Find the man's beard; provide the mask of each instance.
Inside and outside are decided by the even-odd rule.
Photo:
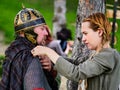
[[[46,44],[46,37],[44,37],[41,42],[40,45],[45,46]]]
[[[42,46],[45,46],[46,43],[45,40],[41,40],[43,41],[40,43]]]

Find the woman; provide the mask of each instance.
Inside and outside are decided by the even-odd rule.
[[[81,64],[77,65],[75,65],[66,60],[62,57],[61,57],[53,51],[50,49],[45,47],[39,46],[38,46],[32,50],[33,55],[36,56],[41,54],[41,55],[45,54],[55,63],[55,67],[58,72],[69,79],[76,81],[87,79],[87,90],[118,90],[119,85],[120,81],[120,56],[118,52],[114,49],[111,48],[109,44],[110,40],[111,28],[111,26],[104,14],[100,13],[94,13],[83,20],[81,30],[83,34],[82,40],[90,50],[94,50],[95,52],[96,53],[92,54],[90,58]],[[40,50],[41,52],[38,51]]]
[[[66,28],[62,28],[59,32],[56,33],[57,38],[59,41],[59,43],[63,51],[66,52],[67,47],[69,44],[68,40],[71,40],[72,38],[71,31],[70,30]]]
[[[50,32],[50,30],[49,29],[47,29],[48,34],[46,38],[46,40],[45,42],[47,47],[48,47],[54,50],[54,51],[56,51],[56,53],[58,53],[60,56],[66,57],[72,49],[71,47],[72,46],[72,41],[67,41],[67,39],[63,41],[66,42],[65,49],[63,50],[61,44],[60,44],[62,40],[56,40],[53,38]],[[60,34],[60,33],[63,34],[63,36],[62,35],[59,35],[57,34],[58,37],[59,37],[59,39],[61,38],[64,39],[64,38],[68,38],[69,35],[68,36],[67,35],[65,36],[65,35],[68,31],[65,30],[65,31],[63,31],[64,29],[61,32],[58,32]],[[63,32],[67,32],[63,34]],[[67,36],[67,37],[66,37]]]

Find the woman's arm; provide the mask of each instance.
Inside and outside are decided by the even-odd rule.
[[[60,56],[53,50],[47,47],[43,46],[38,46],[34,48],[31,52],[33,55],[34,56],[46,55],[51,59],[54,64],[56,64],[56,62]]]

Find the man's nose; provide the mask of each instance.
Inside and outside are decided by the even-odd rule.
[[[47,35],[48,35],[48,33],[45,29],[44,31],[44,34]]]

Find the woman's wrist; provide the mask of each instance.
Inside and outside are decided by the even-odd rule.
[[[48,52],[46,52],[48,56],[55,65],[56,63],[56,62],[60,56],[53,50],[50,49]]]

